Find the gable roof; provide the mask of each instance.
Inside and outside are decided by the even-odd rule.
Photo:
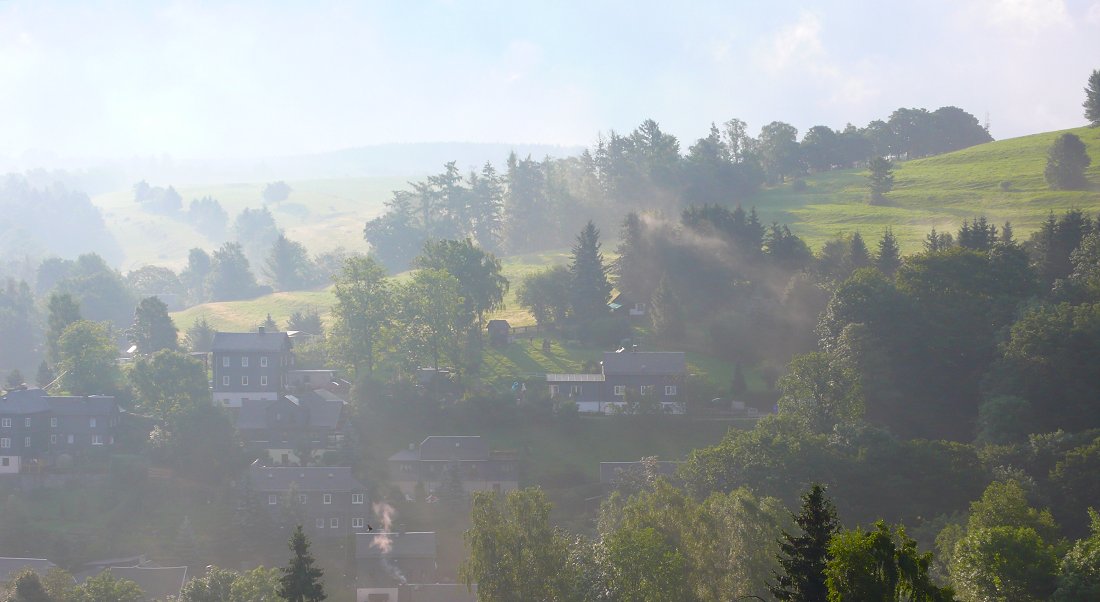
[[[419,459],[431,461],[480,460],[487,460],[489,456],[489,447],[480,436],[428,436],[419,446]]]
[[[254,465],[250,468],[249,477],[251,488],[258,492],[273,493],[290,491],[292,484],[299,492],[349,492],[362,491],[366,488],[353,476],[350,467],[266,467]]]
[[[603,484],[610,484],[614,482],[624,473],[629,473],[635,471],[641,474],[644,470],[644,464],[641,460],[631,462],[599,462],[600,482]],[[677,471],[682,462],[670,461],[657,461],[655,464],[655,471],[657,475],[671,478],[676,476]]]
[[[44,575],[52,568],[56,568],[56,565],[47,559],[21,558],[0,557],[0,583],[7,583],[19,573],[26,569],[29,569],[40,575]]]
[[[235,420],[235,425],[238,430],[263,430],[271,427],[271,408],[278,406],[288,412],[300,412],[304,414],[301,426],[323,429],[334,429],[339,427],[346,402],[334,396],[318,394],[325,391],[313,391],[291,396],[284,396],[277,400],[243,400]]]
[[[74,396],[56,397],[45,397],[51,411],[58,415],[71,415],[80,416],[99,415],[108,416],[117,412],[118,408],[115,398],[111,396],[98,396],[78,397]]]
[[[250,332],[244,333],[216,332],[211,347],[211,352],[262,352],[277,353],[286,351],[290,349],[290,340],[286,332]]]
[[[669,375],[686,374],[686,360],[684,352],[647,352],[626,351],[622,352],[604,352],[603,357],[603,371],[605,375]]]
[[[356,559],[379,559],[383,558],[400,559],[416,558],[435,559],[436,555],[436,532],[405,532],[401,533],[385,532],[355,533]],[[384,540],[389,540],[390,550],[384,553]]]
[[[187,576],[187,566],[180,567],[114,567],[106,569],[115,579],[134,581],[143,592],[145,600],[164,600],[177,598],[186,582]]]
[[[19,389],[11,391],[0,398],[0,413],[9,414],[30,414],[48,411],[50,406],[46,400],[47,394],[44,390],[36,388],[29,389]]]

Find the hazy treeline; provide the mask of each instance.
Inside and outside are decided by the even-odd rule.
[[[756,138],[749,135],[746,123],[736,119],[712,128],[683,153],[679,140],[648,119],[627,135],[611,131],[578,157],[539,160],[512,154],[502,172],[490,164],[464,175],[453,161],[441,173],[412,184],[412,190],[396,191],[387,205],[387,213],[367,224],[364,234],[376,254],[390,270],[405,269],[425,240],[470,237],[488,250],[520,253],[564,246],[588,219],[612,224],[628,211],[657,210],[674,213],[686,206],[710,203],[730,204],[745,201],[765,183],[777,183],[807,172],[851,167],[876,156],[910,158],[951,151],[993,140],[973,116],[953,106],[932,110],[899,108],[886,121],[876,120],[861,129],[850,124],[840,131],[824,126],[811,127],[799,141],[797,128],[779,121],[764,125]]]

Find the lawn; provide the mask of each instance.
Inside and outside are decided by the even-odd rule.
[[[1091,191],[1051,191],[1043,178],[1047,150],[1061,132],[1051,132],[994,142],[939,156],[899,163],[895,171],[895,185],[885,206],[870,206],[866,171],[842,170],[810,175],[803,179],[806,188],[798,191],[792,182],[763,191],[744,204],[755,205],[764,220],[787,223],[816,250],[829,238],[858,231],[873,242],[886,226],[891,226],[905,253],[919,252],[924,237],[932,227],[954,233],[964,220],[984,215],[998,225],[1011,220],[1017,237],[1023,239],[1038,228],[1051,211],[1059,213],[1075,207],[1093,213],[1100,211],[1100,128],[1079,128],[1069,131],[1081,137],[1094,161],[1087,174],[1093,185]]]

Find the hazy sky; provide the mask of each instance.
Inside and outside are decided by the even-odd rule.
[[[246,157],[294,154],[389,142],[460,141],[590,144],[600,130],[628,131],[650,116],[688,145],[714,121],[743,118],[755,134],[766,121],[784,120],[804,131],[815,123],[837,127],[883,117],[899,106],[959,106],[990,122],[996,139],[1082,125],[1082,90],[1092,69],[1100,68],[1100,0],[926,0],[918,2],[782,2],[733,1],[674,3],[580,1],[304,2],[61,2],[0,0],[0,154],[15,158],[29,151],[49,151],[63,156],[110,157],[165,153],[181,157]]]

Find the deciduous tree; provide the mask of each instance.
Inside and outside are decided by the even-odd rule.
[[[1091,163],[1091,159],[1087,153],[1085,145],[1077,135],[1070,133],[1065,133],[1058,137],[1048,151],[1047,163],[1044,173],[1048,185],[1054,190],[1082,190],[1088,187],[1088,183],[1085,177],[1085,170]]]
[[[135,310],[133,323],[127,332],[127,336],[130,342],[137,347],[138,354],[151,354],[161,350],[178,350],[178,330],[168,314],[168,307],[156,296],[142,299]]]

